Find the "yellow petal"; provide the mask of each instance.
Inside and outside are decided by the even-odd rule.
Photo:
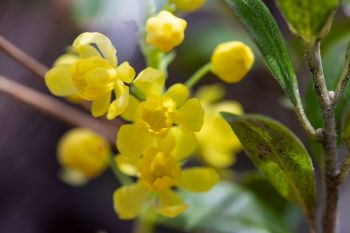
[[[224,97],[226,92],[224,86],[221,84],[214,84],[212,85],[205,85],[200,87],[197,91],[195,95],[196,97],[202,101],[210,103],[218,101]]]
[[[136,183],[138,184],[127,185],[129,186],[124,186],[116,190],[113,195],[114,209],[117,214],[118,214],[120,219],[132,219],[138,216],[142,209],[145,203],[149,197],[149,192],[143,187],[141,183]]]
[[[140,91],[147,97],[152,96],[152,95],[159,96],[162,94],[165,83],[165,74],[161,71],[153,68],[147,67],[149,68],[144,69],[137,77],[134,82],[134,86]]]
[[[59,56],[54,63],[53,66],[64,65],[70,65],[72,64],[80,58],[77,55],[73,54],[64,54],[60,56]]]
[[[175,101],[177,107],[181,106],[188,98],[189,96],[189,92],[188,88],[184,85],[179,83],[173,85],[166,91],[165,96],[167,96],[171,98]]]
[[[125,174],[131,176],[137,176],[138,174],[137,164],[138,160],[129,157],[121,154],[120,154],[116,156],[115,159],[116,164],[120,171],[121,171]]]
[[[158,148],[163,151],[167,153],[171,154],[171,153],[175,147],[175,145],[177,142],[176,143],[174,135],[173,133],[169,133],[163,138],[156,137],[158,138],[156,138],[157,148]]]
[[[94,56],[100,56],[106,59],[111,65],[115,67],[117,63],[116,50],[109,39],[104,35],[102,33],[94,32],[86,32],[81,34],[75,39],[73,43],[73,47],[76,48],[79,54],[82,58],[88,58]],[[95,45],[98,49],[94,48]]]
[[[116,100],[112,101],[108,109],[107,118],[107,119],[111,120],[123,113],[127,107],[129,102],[129,87],[124,85],[122,88],[124,90],[119,94],[121,95],[116,95]]]
[[[149,144],[151,140],[150,136],[146,131],[139,127],[133,124],[126,124],[128,125],[124,125],[119,129],[117,137],[117,147],[120,153],[124,155],[136,158],[141,155]]]
[[[198,142],[196,137],[193,132],[185,132],[179,128],[174,126],[171,130],[171,134],[175,137],[175,147],[173,151],[170,153],[179,161],[180,161],[184,159],[193,153],[196,149],[198,145]]]
[[[60,65],[55,67],[54,67],[47,72],[45,76],[45,81],[46,85],[50,91],[52,93],[57,96],[68,96],[77,93],[77,91],[73,85],[72,78],[70,74],[70,69],[71,65]]]
[[[107,95],[103,96],[100,98],[93,101],[92,106],[92,114],[94,117],[98,117],[104,115],[107,111],[109,107],[111,99],[111,93],[110,91]]]
[[[208,147],[202,148],[201,152],[204,160],[211,166],[217,168],[227,168],[231,166],[235,161],[235,156],[233,151],[229,151],[224,149],[207,146]]]
[[[167,190],[159,193],[160,205],[158,209],[158,212],[163,215],[167,217],[175,217],[180,214],[184,212],[188,207],[189,206],[185,203],[183,201],[176,193],[169,189]]]
[[[199,100],[195,98],[191,98],[193,99],[190,99],[181,106],[178,110],[176,123],[177,123],[185,129],[187,130],[194,131],[199,131],[201,128],[203,124],[204,111],[202,106]]]
[[[82,173],[76,170],[71,169],[67,168],[64,168],[60,170],[58,175],[61,180],[66,183],[72,186],[82,186],[86,184],[89,180],[89,177],[86,176]]]
[[[131,83],[134,80],[135,76],[135,70],[130,65],[128,62],[124,62],[116,68],[118,78],[122,81],[127,83]]]
[[[227,100],[229,101],[223,101],[219,103],[214,105],[213,107],[214,111],[218,113],[223,111],[225,112],[229,112],[238,115],[244,114],[242,113],[244,112],[241,104],[236,101],[231,101]]]
[[[140,103],[133,95],[129,95],[129,102],[127,107],[123,113],[121,115],[122,118],[127,121],[134,121],[137,109]]]
[[[186,169],[182,171],[181,176],[177,182],[177,186],[191,191],[194,192],[205,192],[209,190],[216,184],[219,182],[219,176],[215,170],[211,168],[193,167],[195,168],[192,168]]]

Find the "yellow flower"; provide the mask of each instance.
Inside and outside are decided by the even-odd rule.
[[[252,66],[254,62],[254,54],[248,46],[241,42],[235,41],[231,41],[233,42],[228,42],[220,44],[217,46],[211,58],[211,68],[212,72],[216,75],[222,80],[228,83],[236,83],[242,80],[247,73],[248,73]]]
[[[45,76],[45,81],[48,88],[54,95],[67,97],[78,96],[83,99],[93,101],[92,106],[92,114],[96,117],[106,114],[108,119],[113,119],[124,111],[128,104],[129,88],[123,83],[131,83],[135,76],[135,71],[126,61],[117,67],[116,50],[107,37],[100,33],[95,32],[93,33],[83,33],[74,40],[72,47],[76,54],[66,54],[58,58],[54,64],[53,68],[49,70]],[[113,90],[116,99],[111,102]]]
[[[198,9],[203,6],[206,1],[207,0],[173,0],[171,1],[175,4],[176,8],[182,11],[194,11]]]
[[[141,155],[147,147],[151,146],[156,140],[167,140],[168,132],[177,124],[190,138],[192,134],[202,128],[204,111],[199,100],[195,98],[189,98],[189,90],[182,84],[175,84],[168,89],[165,93],[163,93],[165,78],[163,72],[152,68],[147,68],[140,73],[133,83],[135,88],[144,95],[145,101],[140,101],[130,95],[130,102],[124,113],[121,116],[132,123],[121,126],[119,130],[117,138],[117,146],[119,151],[123,154],[136,157]]]
[[[159,200],[157,203],[157,209],[160,214],[169,217],[174,217],[180,214],[186,210],[188,206],[171,188],[176,187],[186,189],[193,192],[205,192],[212,188],[215,184],[219,182],[219,176],[213,169],[204,167],[195,167],[184,169],[181,168],[181,160],[194,151],[189,151],[182,153],[180,157],[173,152],[180,150],[175,148],[183,145],[177,143],[173,144],[170,143],[166,144],[160,144],[145,151],[144,155],[139,159],[131,159],[124,155],[117,155],[117,164],[123,172],[123,167],[127,166],[135,171],[134,175],[139,179],[135,184],[122,187],[116,190],[114,194],[114,208],[121,219],[131,219],[137,217],[144,207],[146,202],[152,202],[152,197],[156,196]]]
[[[242,106],[236,101],[228,101],[215,102],[222,98],[225,93],[222,86],[214,85],[209,86],[204,86],[200,89],[198,91],[196,95],[202,101],[205,111],[204,123],[200,132],[196,133],[199,145],[199,152],[203,160],[209,165],[216,168],[227,168],[233,164],[235,160],[235,154],[239,152],[243,147],[229,125],[222,117],[219,113],[223,111],[233,113],[239,115],[243,114]]]
[[[180,44],[181,44],[184,38],[184,32],[187,25],[186,21],[182,19],[175,16],[167,11],[161,11],[158,15],[152,17],[147,20],[146,29],[147,31],[146,42],[151,45],[155,46],[164,52],[168,52]]]
[[[63,167],[63,171],[61,173],[61,178],[68,183],[75,185],[83,184],[91,179],[96,177],[104,171],[108,165],[108,159],[111,153],[111,149],[108,142],[101,136],[88,129],[82,128],[77,128],[67,132],[61,139],[58,144],[58,160]]]

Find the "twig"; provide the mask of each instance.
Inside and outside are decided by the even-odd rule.
[[[339,80],[335,91],[334,99],[333,101],[335,106],[339,101],[340,99],[343,95],[347,84],[350,77],[350,54],[346,54],[345,63]],[[348,50],[350,50],[350,42],[347,49]]]
[[[20,84],[10,80],[5,77],[0,75],[0,92],[5,94],[13,98],[18,101],[26,104],[66,123],[72,126],[85,127],[89,128],[106,137],[110,142],[114,144],[116,136],[117,129],[103,124],[97,120],[94,119],[88,115],[55,99],[55,98],[47,96],[39,92]]]
[[[46,72],[47,72],[48,68],[21,50],[10,42],[0,35],[0,49],[7,53],[10,56],[30,70],[38,76],[40,77],[44,77]]]
[[[335,179],[335,182],[339,185],[343,183],[346,177],[349,172],[350,164],[350,152],[348,148],[348,152],[342,164],[342,165],[338,171],[337,171]]]
[[[294,109],[294,110],[301,125],[307,135],[311,138],[318,141],[321,139],[322,135],[319,134],[312,125],[309,120],[305,113],[304,109],[300,100],[300,98],[297,104]]]
[[[330,97],[328,91],[324,77],[321,57],[320,48],[320,42],[318,41],[311,45],[306,45],[306,56],[308,65],[313,76],[316,94],[317,94],[324,122],[323,137],[321,141],[325,152],[325,166],[324,177],[326,197],[325,202],[325,207],[323,217],[323,233],[335,233],[338,196],[338,186],[334,181],[337,155],[336,142],[336,132],[334,110],[333,102]]]

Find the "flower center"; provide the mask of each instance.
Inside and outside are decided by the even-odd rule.
[[[104,59],[100,57],[93,57],[85,59],[81,59],[76,62],[72,65],[71,72],[73,84],[79,92],[79,95],[83,98],[89,100],[94,100],[105,95],[113,89],[115,84],[116,78],[116,70]]]
[[[136,122],[140,124],[149,132],[157,136],[164,137],[167,133],[170,128],[173,124],[175,119],[176,103],[170,98],[165,96],[159,97],[151,96],[145,101],[140,104],[137,110]]]
[[[143,158],[141,159],[139,168],[141,176],[141,180],[153,191],[163,191],[169,188],[173,185],[175,180],[180,177],[181,169],[177,163],[174,157],[155,148],[149,150],[145,153]]]

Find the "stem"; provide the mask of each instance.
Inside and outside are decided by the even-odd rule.
[[[36,60],[34,59],[23,51],[18,48],[10,42],[0,35],[0,49],[2,50],[14,59],[23,65],[34,73],[38,76],[40,77],[44,77],[48,69],[48,68]]]
[[[211,62],[207,63],[200,68],[187,80],[185,84],[189,89],[191,88],[205,76],[206,74],[210,72],[211,68]]]
[[[47,114],[57,119],[61,120],[71,126],[85,127],[93,130],[107,138],[111,143],[115,143],[116,134],[116,130],[109,126],[107,126],[96,120],[92,118],[88,115],[55,99],[55,98],[47,96],[39,92],[20,84],[10,80],[0,75],[0,92],[9,96],[13,98],[18,101],[30,106]]]
[[[320,48],[320,43],[319,41],[310,46],[306,46],[306,57],[310,70],[313,75],[315,89],[321,109],[324,124],[323,137],[320,139],[325,152],[325,165],[324,172],[325,192],[326,196],[325,203],[325,207],[323,215],[323,233],[334,233],[336,226],[337,205],[338,199],[338,185],[334,182],[334,178],[336,167],[337,152],[336,145],[336,131],[333,100],[330,98],[324,77],[321,57]]]
[[[132,179],[122,173],[119,169],[116,164],[114,155],[112,154],[110,155],[109,164],[111,169],[113,173],[119,182],[123,185],[128,185],[133,183]]]
[[[300,98],[294,110],[301,125],[304,130],[309,137],[315,140],[319,140],[321,137],[321,135],[315,129],[310,122],[308,118],[305,113],[304,109],[300,100]]]
[[[339,101],[340,99],[343,95],[348,81],[350,77],[350,56],[347,56],[346,58],[344,67],[337,85],[334,96],[334,100],[333,101],[335,106]]]
[[[341,168],[337,171],[335,179],[335,182],[339,185],[343,183],[346,177],[349,172],[350,164],[350,150],[348,149],[348,152],[342,164]]]

